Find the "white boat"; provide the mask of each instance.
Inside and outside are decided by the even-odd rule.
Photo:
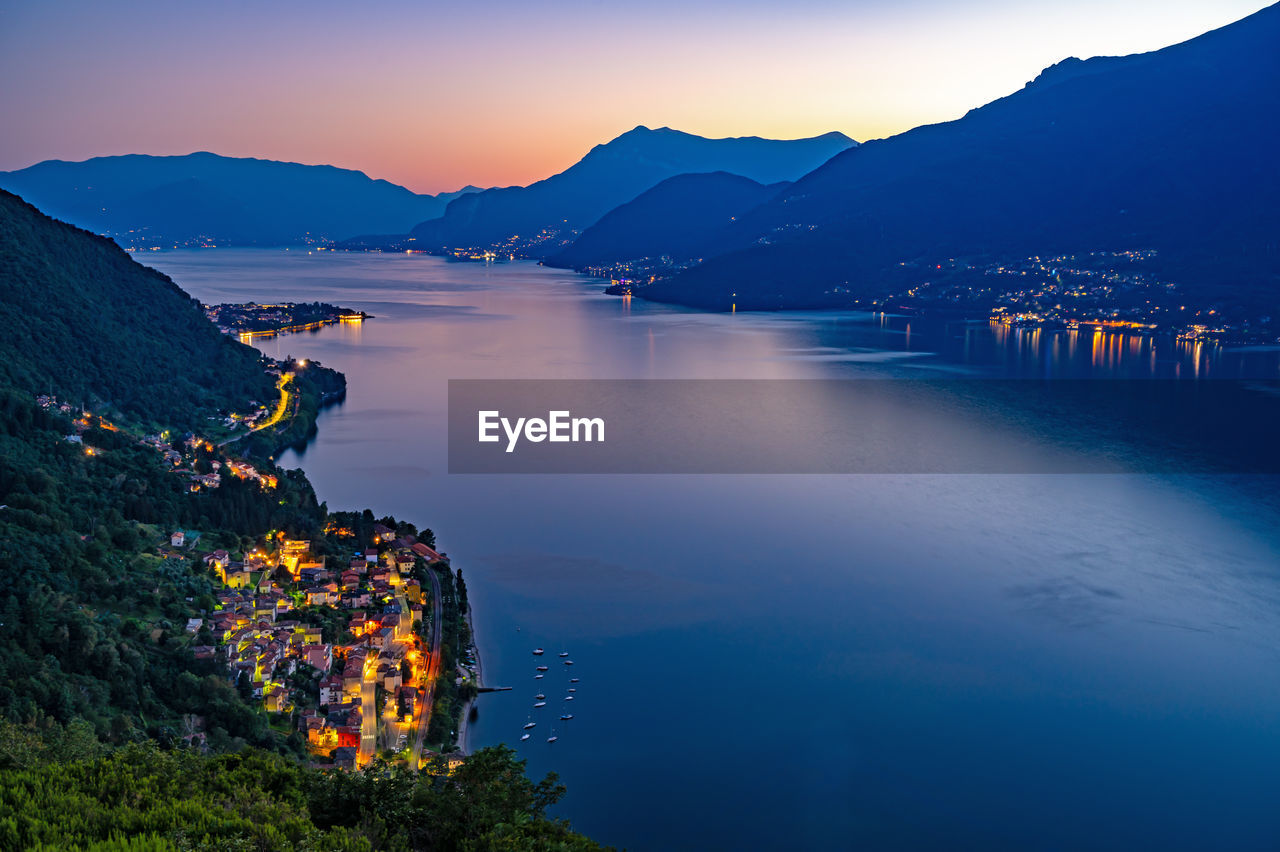
[[[532,653],[536,656],[540,656],[544,654],[544,649],[540,648],[535,648]]]
[[[535,679],[541,679],[545,676],[544,675],[540,673],[535,675]]]
[[[567,666],[570,666],[574,664],[574,661],[565,659],[567,660],[564,660],[564,664]]]
[[[538,708],[546,706],[546,702],[544,701],[534,702],[534,708]]]
[[[563,651],[558,654],[562,658],[567,657],[569,656],[569,652],[565,651]]]
[[[546,666],[538,666],[537,668],[536,666],[536,671],[542,672],[546,672],[549,668]]]
[[[567,695],[564,700],[567,701],[574,700],[575,696],[571,695]]]
[[[530,734],[526,732],[520,737],[520,741],[525,741],[529,739],[531,735],[532,734]]]
[[[575,683],[579,682],[579,678],[575,677],[570,679],[570,683]]]
[[[573,714],[564,714],[559,718],[562,720],[570,720],[574,718]]]
[[[535,696],[536,701],[537,700],[542,700],[546,698],[545,694],[541,693],[540,693]]]
[[[552,734],[547,739],[547,743],[553,743],[558,740],[558,737],[553,730]]]
[[[574,693],[576,692],[576,688],[572,687],[571,687],[566,690],[570,693]]]
[[[536,723],[530,720],[523,726],[525,730],[529,730],[535,727]]]

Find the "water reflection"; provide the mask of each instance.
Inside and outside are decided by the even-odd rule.
[[[1276,378],[1279,352],[1241,351],[1091,330],[1043,331],[870,314],[707,315],[599,295],[597,284],[527,264],[451,264],[429,257],[216,251],[159,253],[146,258],[203,301],[323,300],[377,314],[369,324],[279,338],[270,345],[344,369],[351,383],[346,405],[323,416],[318,440],[298,459],[331,507],[371,507],[431,525],[468,575],[487,679],[496,684],[529,684],[529,646],[570,644],[583,677],[572,738],[521,752],[535,773],[556,769],[571,789],[563,813],[601,840],[634,849],[1270,848],[1280,833],[1273,800],[1280,783],[1280,683],[1275,676],[1280,638],[1280,519],[1275,478],[1167,476],[446,476],[444,383],[451,378],[888,378],[907,376]],[[474,743],[515,742],[528,710],[499,696],[485,696]],[[966,433],[989,446],[1008,431]],[[956,409],[938,404],[930,416],[946,418]]]

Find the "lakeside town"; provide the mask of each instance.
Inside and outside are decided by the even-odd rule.
[[[403,759],[412,767],[453,744],[457,720],[450,720],[451,729],[432,725],[436,680],[441,671],[445,595],[440,576],[449,573],[448,559],[410,532],[375,524],[371,541],[344,565],[333,566],[311,552],[310,541],[286,539],[281,531],[268,538],[267,546],[234,561],[221,549],[200,556],[225,586],[209,616],[189,620],[185,629],[199,641],[191,649],[197,659],[213,659],[224,665],[241,692],[259,700],[268,712],[289,720],[305,736],[307,747],[318,764],[348,769],[363,767],[377,757]],[[474,685],[474,671],[459,666],[453,674],[454,686]],[[355,531],[331,526],[325,532],[354,542]],[[175,531],[169,543],[172,548],[184,547],[184,531]]]
[[[249,343],[256,338],[267,337],[275,334],[317,330],[333,324],[357,324],[373,317],[365,312],[320,302],[300,303],[261,304],[250,303],[227,303],[202,306],[207,318],[225,334],[236,336],[242,343]]]
[[[377,522],[367,513],[331,513],[323,531],[330,553],[319,553],[310,539],[289,538],[283,530],[269,530],[237,549],[205,545],[200,530],[155,530],[154,558],[191,567],[218,585],[208,605],[186,620],[183,643],[196,661],[215,665],[247,701],[262,708],[282,734],[298,734],[316,766],[356,770],[377,759],[401,762],[416,769],[440,755],[452,767],[463,757],[455,750],[465,728],[464,719],[480,687],[462,572],[451,573],[448,557],[435,549],[434,534],[388,517]],[[36,396],[37,406],[70,417],[74,431],[64,437],[91,458],[112,452],[90,442],[96,429],[159,454],[167,472],[184,480],[182,490],[191,494],[223,488],[229,479],[269,492],[281,485],[278,472],[233,453],[240,437],[270,428],[296,412],[296,396],[287,389],[295,374],[286,364],[271,364],[266,371],[276,378],[281,397],[273,410],[254,401],[248,414],[233,413],[215,426],[234,435],[219,442],[190,432],[139,434],[49,393]],[[209,747],[202,720],[192,718],[183,737],[187,747],[203,750]],[[334,542],[347,558],[334,557]]]
[[[900,262],[902,274],[926,279],[880,299],[849,298],[850,307],[881,312],[909,314],[930,313],[974,319],[1023,328],[1072,329],[1089,327],[1142,334],[1169,333],[1182,340],[1228,343],[1274,343],[1278,341],[1275,317],[1240,307],[1199,303],[1177,283],[1166,279],[1159,270],[1158,253],[1151,248],[1000,260],[949,258],[937,263]],[[698,260],[679,261],[669,257],[644,258],[578,271],[610,282],[605,292],[620,296],[643,295],[646,286],[697,265]]]
[[[1159,270],[1157,252],[1152,249],[1119,251],[1102,251],[1046,257],[1034,256],[1003,262],[986,262],[952,258],[928,267],[905,263],[899,265],[931,279],[871,304],[877,309],[907,312],[954,312],[987,317],[991,322],[1019,327],[1072,329],[1089,327],[1138,333],[1171,333],[1184,340],[1235,342],[1272,342],[1272,316],[1249,317],[1239,309],[1225,310],[1223,306],[1197,304],[1178,283],[1166,279]]]

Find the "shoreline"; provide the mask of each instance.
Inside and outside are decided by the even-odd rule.
[[[476,699],[472,699],[462,705],[456,744],[460,755],[467,757],[470,753],[469,734],[470,736],[469,716]],[[471,645],[475,652],[474,680],[477,687],[483,686],[483,664],[475,632],[473,620],[474,607],[468,602],[466,620],[471,636]]]

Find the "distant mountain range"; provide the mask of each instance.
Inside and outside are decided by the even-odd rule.
[[[449,201],[478,188],[471,186],[452,194],[420,195],[387,181],[371,179],[362,172],[321,165],[309,165],[248,158],[235,158],[202,152],[181,156],[126,155],[94,158],[81,162],[49,160],[18,171],[0,172],[0,187],[18,194],[48,214],[94,232],[112,235],[123,245],[168,245],[206,242],[241,245],[279,245],[319,243],[371,232],[403,232],[425,218],[441,215]]]
[[[113,156],[79,163],[49,162],[0,176],[0,184],[69,222],[129,241],[273,244],[334,240],[339,248],[412,248],[441,253],[508,252],[569,268],[640,273],[644,297],[713,309],[851,307],[914,289],[954,270],[982,270],[1041,257],[1142,250],[1162,280],[1205,304],[1246,305],[1258,316],[1280,314],[1280,162],[1275,155],[1280,123],[1280,13],[1279,3],[1226,27],[1162,50],[1132,56],[1066,60],[1047,69],[1022,89],[954,120],[860,145],[838,132],[799,140],[709,139],[666,128],[638,127],[594,148],[572,167],[531,185],[426,197],[355,171],[201,154],[182,157]]]
[[[1022,90],[947,123],[923,127],[846,151],[692,247],[674,239],[670,249],[707,258],[706,262],[654,284],[644,296],[714,309],[840,306],[929,280],[929,270],[961,255],[993,259],[1110,250],[1155,249],[1163,272],[1186,289],[1222,300],[1278,300],[1280,275],[1280,4],[1200,37],[1156,52],[1119,58],[1070,59],[1049,68]]]
[[[568,170],[525,187],[492,189],[453,200],[442,217],[419,224],[409,233],[417,246],[429,250],[446,250],[461,247],[487,248],[506,244],[520,248],[526,256],[542,257],[559,251],[579,231],[592,226],[606,213],[669,178],[682,174],[723,171],[765,184],[794,180],[858,143],[837,132],[798,140],[771,140],[754,137],[710,139],[667,128],[650,129],[641,125],[603,145],[598,145]]]
[[[606,214],[566,248],[545,261],[548,266],[581,269],[605,266],[623,261],[663,256],[677,262],[691,258],[706,241],[731,224],[735,216],[752,210],[791,185],[788,181],[765,185],[746,177],[719,171],[710,173],[681,174],[666,180]]]
[[[15,320],[0,340],[0,390],[17,389],[25,394],[45,393],[116,414],[198,429],[204,415],[225,407],[228,399],[269,400],[275,392],[255,350],[218,331],[196,301],[161,273],[141,265],[110,240],[50,218],[11,193],[0,191],[0,302]]]

